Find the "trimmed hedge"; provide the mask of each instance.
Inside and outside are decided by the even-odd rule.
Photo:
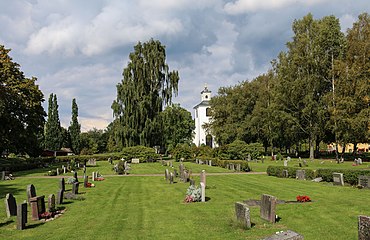
[[[216,160],[212,160],[212,165],[215,165],[221,167],[226,168],[227,164],[229,164],[231,163],[235,165],[237,164],[241,164],[241,171],[243,171],[247,172],[251,171],[251,169],[246,161],[242,160],[220,160],[214,159]]]
[[[356,169],[319,169],[315,170],[302,168],[291,167],[277,166],[268,166],[267,170],[267,174],[270,176],[283,177],[282,174],[283,170],[288,170],[289,176],[289,178],[295,178],[296,176],[296,170],[305,170],[306,178],[307,179],[313,179],[317,177],[322,177],[323,181],[330,182],[334,181],[333,180],[333,173],[335,172],[339,173],[343,173],[344,182],[345,182],[351,185],[357,185],[358,183],[358,176],[363,175],[370,175],[370,170]]]

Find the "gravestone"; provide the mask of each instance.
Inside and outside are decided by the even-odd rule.
[[[195,186],[195,180],[194,179],[190,179],[189,182],[190,182],[190,186]]]
[[[358,218],[358,239],[361,240],[369,240],[370,238],[370,217],[368,216],[361,216],[361,214]]]
[[[167,168],[165,171],[165,178],[167,182],[169,179],[169,171]]]
[[[305,180],[305,170],[296,170],[296,179],[301,180]]]
[[[95,181],[95,172],[92,172],[92,181]]]
[[[180,179],[183,180],[184,176],[184,165],[181,163],[179,166]]]
[[[249,163],[252,159],[251,160],[251,155],[249,154],[248,153],[247,160]]]
[[[269,237],[263,239],[265,240],[303,240],[304,238],[303,236],[298,233],[295,232],[290,230],[286,230],[288,231],[283,231],[279,232]]]
[[[244,228],[251,228],[250,211],[250,210],[247,204],[240,202],[236,202],[235,205],[235,209],[236,217],[237,221],[241,223]]]
[[[77,171],[75,171],[74,174],[75,181],[78,182],[78,178]]]
[[[67,169],[64,165],[63,167],[63,173],[65,174],[67,171]]]
[[[60,175],[59,168],[56,169],[57,176]]]
[[[87,163],[88,165],[92,166],[96,166],[96,159],[94,158],[90,159],[89,159]]]
[[[87,188],[88,186],[88,176],[85,176],[84,179],[84,188]]]
[[[186,170],[184,170],[183,177],[183,181],[184,183],[189,182],[190,176],[189,172]]]
[[[174,181],[174,177],[172,172],[171,171],[169,178],[170,185],[171,183],[172,185]]]
[[[230,166],[230,170],[235,171],[235,167],[233,163],[231,163]]]
[[[48,211],[51,212],[55,210],[55,206],[56,202],[55,196],[54,194],[50,194],[48,197]]]
[[[56,198],[57,202],[56,202],[58,205],[63,204],[64,191],[61,189],[60,189],[57,194],[57,200]]]
[[[33,184],[31,184],[27,186],[27,195],[28,201],[30,204],[30,198],[36,197],[36,190]]]
[[[195,159],[195,163],[198,164],[199,164],[199,163],[198,159]]]
[[[17,209],[17,228],[18,230],[22,230],[25,229],[25,226],[27,222],[27,203],[20,203],[22,204],[18,204]]]
[[[287,171],[286,169],[282,171],[282,175],[284,178],[288,178],[289,176],[289,174],[288,169]]]
[[[205,187],[206,185],[206,172],[207,171],[203,170],[202,171],[200,174],[200,182],[204,183]]]
[[[288,165],[288,160],[284,160],[284,167],[287,167]]]
[[[30,199],[31,212],[32,220],[39,220],[40,218],[40,214],[44,213],[46,211],[45,206],[45,199],[44,201],[45,196],[39,196],[31,198]]]
[[[241,164],[237,164],[236,167],[236,171],[240,172],[241,170]]]
[[[2,171],[2,175],[1,180],[5,181],[3,180],[5,180],[6,172],[4,171]]]
[[[60,190],[65,191],[65,182],[64,178],[61,178],[59,184],[59,189],[62,189]]]
[[[323,178],[321,177],[319,177],[312,180],[314,182],[319,182],[323,181]]]
[[[369,185],[370,180],[370,176],[368,176],[360,175],[359,177],[358,175],[358,180],[359,186],[361,186],[365,188],[370,188],[370,183]]]
[[[343,173],[338,173],[334,172],[333,175],[333,184],[336,185],[344,186],[344,184]]]
[[[201,188],[201,202],[205,202],[205,185],[202,181],[200,184]]]
[[[6,213],[8,218],[12,216],[16,216],[17,214],[17,209],[16,200],[12,194],[10,193],[9,192],[6,196],[5,201],[6,209]]]
[[[170,166],[172,169],[173,165],[172,161],[170,161],[170,162]]]
[[[134,164],[139,164],[140,162],[139,158],[132,158],[131,163]]]
[[[287,158],[287,161],[291,161],[291,157],[289,155]]]
[[[226,169],[228,169],[229,171],[230,167],[229,163],[228,162],[226,165]]]
[[[174,171],[174,177],[178,177],[178,173],[176,169],[172,170]]]
[[[307,167],[307,162],[305,158],[303,161],[303,166],[306,167]]]
[[[73,182],[72,190],[72,194],[78,194],[79,184],[79,182],[75,182],[74,184]]]
[[[270,195],[264,194],[263,194],[261,198],[260,215],[261,218],[266,220],[272,223],[275,223],[275,219],[276,215],[275,212],[276,208],[276,204],[277,200],[276,197]]]

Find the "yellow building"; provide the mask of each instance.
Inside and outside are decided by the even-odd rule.
[[[360,152],[369,152],[370,150],[370,144],[368,143],[358,143],[357,146],[357,151]],[[354,144],[350,143],[345,145],[345,152],[348,153],[350,153],[354,151]],[[334,151],[335,149],[335,143],[328,145],[328,151]],[[341,153],[343,149],[342,145],[339,144],[338,147],[338,152]]]

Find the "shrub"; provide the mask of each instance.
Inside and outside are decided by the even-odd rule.
[[[283,170],[288,170],[289,179],[290,178],[296,178],[296,170],[305,170],[305,175],[306,179],[313,179],[318,176],[317,175],[316,170],[309,169],[305,169],[293,167],[275,166],[268,166],[267,170],[267,174],[270,176],[283,177],[282,172],[283,174]]]
[[[49,176],[57,176],[57,171],[55,170],[51,170],[49,171],[44,175]]]
[[[228,164],[232,163],[233,164],[241,164],[241,171],[243,171],[247,172],[251,171],[251,168],[249,166],[248,162],[247,162],[243,160],[216,160],[215,163],[217,166],[225,168],[227,165]],[[213,159],[212,162],[213,164]]]

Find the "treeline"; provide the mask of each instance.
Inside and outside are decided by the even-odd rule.
[[[206,126],[215,135],[218,142],[221,146],[240,139],[248,143],[259,142],[272,151],[277,148],[289,151],[293,149],[298,152],[302,143],[308,143],[310,158],[314,158],[315,150],[319,149],[320,142],[341,144],[351,143],[355,144],[369,141],[370,127],[370,16],[364,12],[353,25],[344,35],[341,31],[339,19],[333,16],[328,16],[315,20],[311,14],[293,22],[292,28],[294,34],[291,41],[287,43],[287,50],[279,54],[276,59],[272,60],[272,67],[268,72],[259,76],[251,81],[245,81],[234,86],[219,88],[218,96],[211,98],[212,115],[213,119],[212,123]]]

